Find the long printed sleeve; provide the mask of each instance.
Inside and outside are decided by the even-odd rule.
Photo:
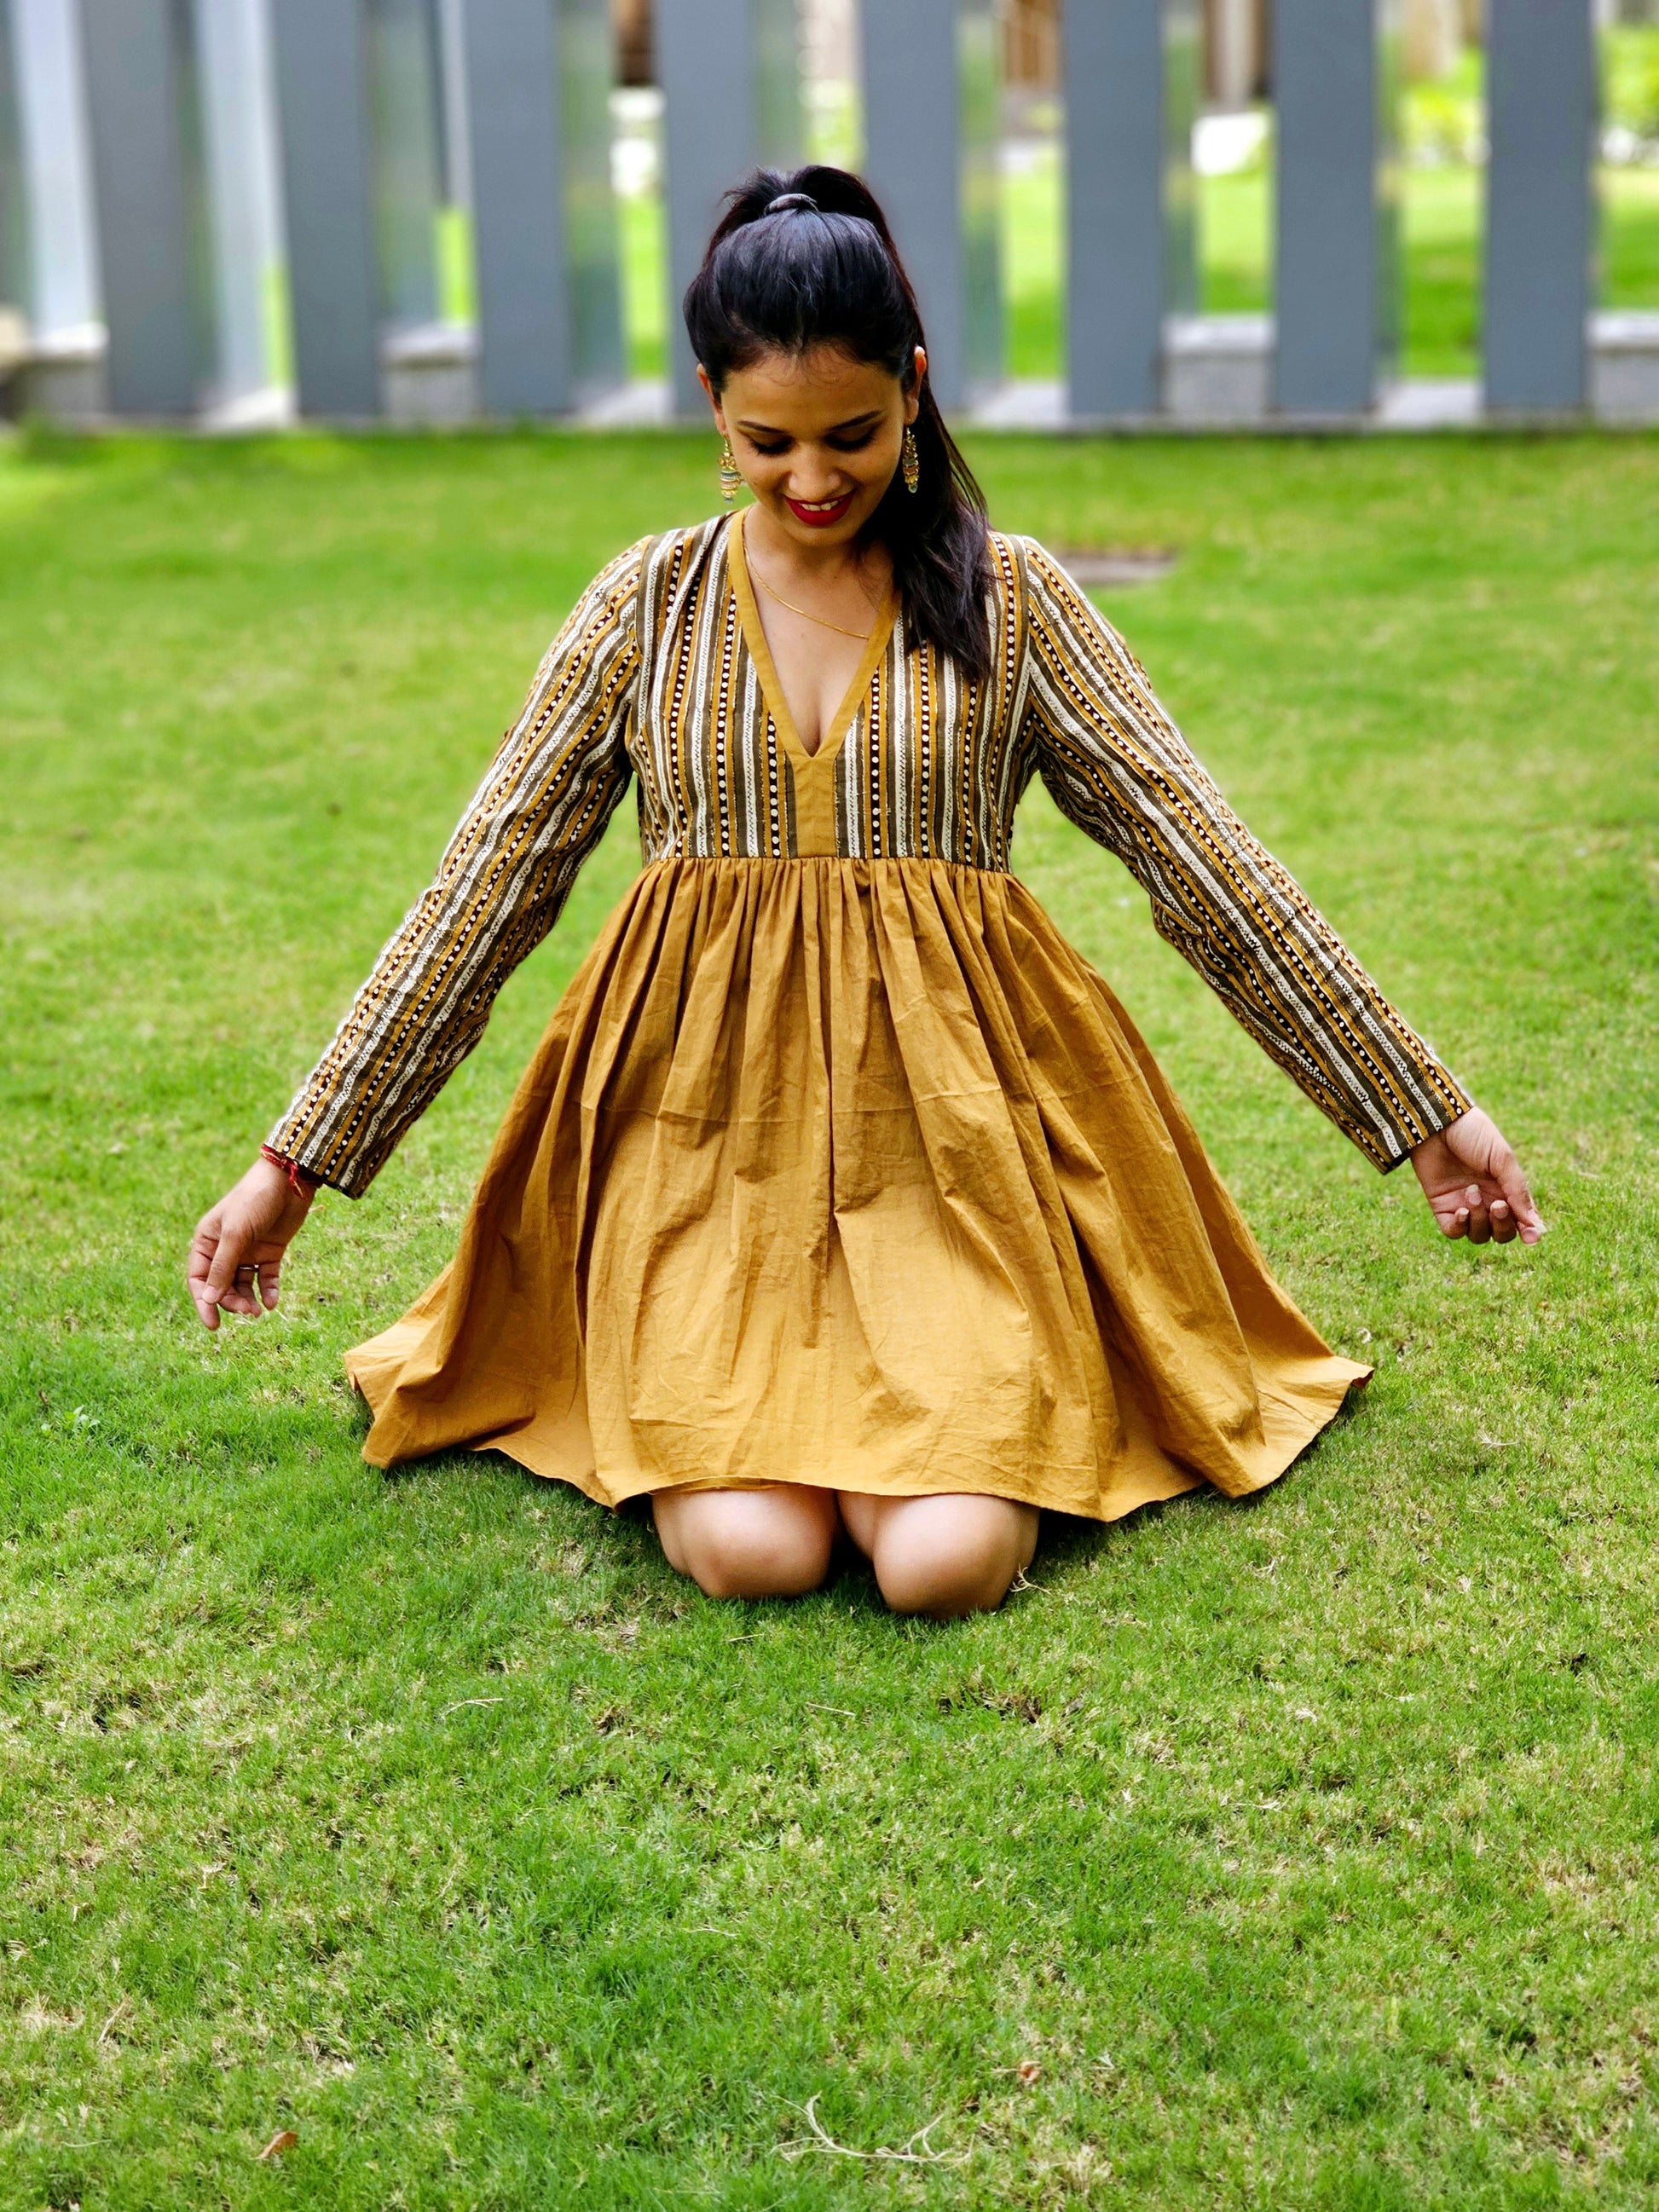
[[[611,562],[586,592],[545,655],[523,711],[511,728],[441,859],[436,875],[386,947],[329,1046],[270,1138],[271,1146],[315,1176],[353,1196],[361,1195],[401,1139],[481,1038],[496,996],[512,972],[550,930],[584,860],[595,847],[629,779],[627,733],[641,666],[636,611],[642,544]]]
[[[1381,1169],[1388,1170],[1471,1103],[1449,1072],[1394,1009],[1293,880],[1242,824],[1159,706],[1144,672],[1119,635],[1048,554],[1030,540],[1022,542],[1030,643],[1024,732],[1056,804],[1087,835],[1122,860],[1150,896],[1155,927],[1186,957],[1261,1046]]]

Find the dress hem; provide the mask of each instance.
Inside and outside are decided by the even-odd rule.
[[[1040,1473],[1022,1486],[983,1478],[916,1482],[891,1481],[872,1487],[807,1472],[775,1478],[777,1484],[896,1498],[951,1495],[990,1496],[1108,1526],[1144,1508],[1207,1488],[1224,1497],[1240,1499],[1258,1494],[1281,1479],[1334,1421],[1352,1392],[1364,1389],[1375,1371],[1369,1365],[1334,1358],[1334,1372],[1328,1380],[1303,1385],[1299,1405],[1279,1398],[1273,1443],[1265,1468],[1227,1489],[1173,1457],[1112,1485],[1093,1510],[1077,1503],[1076,1470],[1066,1470],[1073,1479],[1059,1486],[1043,1482]],[[614,1511],[635,1499],[669,1491],[696,1492],[770,1488],[775,1482],[757,1478],[697,1479],[653,1485],[623,1476],[616,1486],[603,1484],[596,1468],[589,1480],[547,1464],[550,1454],[516,1446],[510,1431],[463,1443],[459,1449],[496,1452],[540,1480],[562,1482],[592,1502]],[[374,1396],[357,1367],[348,1364],[348,1380],[375,1410]],[[375,1457],[365,1444],[362,1458],[384,1470],[401,1463],[398,1456]],[[1059,1503],[1053,1493],[1063,1486],[1072,1502]]]

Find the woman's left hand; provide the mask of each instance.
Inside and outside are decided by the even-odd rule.
[[[1474,1107],[1446,1127],[1416,1147],[1410,1155],[1419,1182],[1442,1232],[1449,1238],[1467,1237],[1474,1243],[1510,1241],[1517,1236],[1527,1244],[1537,1243],[1546,1230],[1514,1152],[1488,1115]]]

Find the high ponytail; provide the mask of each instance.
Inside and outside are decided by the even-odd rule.
[[[827,344],[895,374],[920,403],[914,430],[920,463],[919,489],[908,493],[897,472],[872,518],[871,529],[889,550],[908,632],[953,658],[966,675],[981,681],[990,673],[993,650],[985,602],[991,581],[985,496],[944,422],[926,374],[916,390],[914,355],[925,340],[915,297],[878,202],[860,179],[832,167],[810,166],[789,174],[758,169],[730,191],[702,266],[685,293],[682,311],[693,350],[718,393],[730,376],[773,349],[795,355]]]

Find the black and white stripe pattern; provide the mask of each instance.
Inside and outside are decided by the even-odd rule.
[[[1291,879],[1243,827],[1158,706],[1143,670],[1081,591],[1035,542],[996,535],[988,615],[997,647],[990,678],[975,684],[929,647],[913,647],[901,614],[832,763],[836,852],[882,866],[932,858],[975,868],[1006,869],[1018,798],[1038,772],[1070,818],[1124,861],[1150,896],[1156,927],[1188,959],[1256,1040],[1376,1164],[1386,1168],[1468,1107],[1458,1085],[1386,1000]],[[797,847],[800,775],[818,772],[790,757],[733,589],[726,518],[636,545],[607,566],[558,635],[516,721],[425,892],[395,936],[270,1141],[321,1179],[359,1193],[479,1036],[506,976],[546,933],[633,772],[646,862],[694,859],[786,865]]]

